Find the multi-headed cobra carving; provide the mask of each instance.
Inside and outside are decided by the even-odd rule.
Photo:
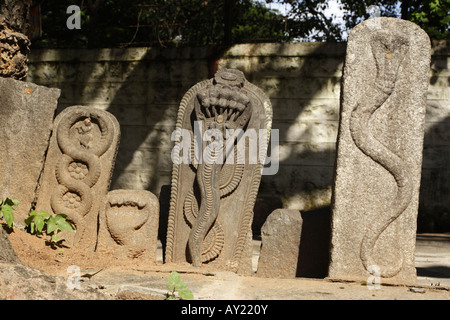
[[[213,149],[208,159],[194,166],[197,176],[196,180],[199,192],[198,200],[192,189],[187,195],[184,202],[184,214],[186,219],[191,226],[191,231],[189,235],[188,245],[193,266],[201,266],[202,262],[207,262],[218,257],[224,244],[224,235],[221,225],[217,220],[220,210],[220,199],[232,193],[240,183],[244,170],[244,163],[236,150],[228,156],[235,157],[232,165],[225,164],[227,156],[226,152],[217,152]],[[207,86],[197,93],[197,98],[194,103],[195,114],[197,121],[202,121],[205,130],[214,129],[218,130],[222,133],[222,137],[227,137],[227,130],[243,129],[249,121],[252,111],[252,106],[246,92],[242,87],[245,80],[242,73],[236,70],[228,70],[224,69],[216,73],[213,84]],[[212,140],[202,143],[203,151]]]
[[[79,109],[65,115],[60,121],[56,130],[56,139],[62,154],[55,168],[55,175],[58,182],[58,186],[51,196],[51,207],[55,213],[63,213],[67,214],[69,219],[73,221],[81,237],[84,230],[84,216],[88,214],[92,206],[93,201],[93,197],[91,189],[98,181],[101,173],[101,166],[100,157],[110,148],[114,135],[114,129],[113,124],[109,118],[103,115],[102,111],[93,109],[88,111]],[[100,131],[100,138],[92,131],[96,130]]]
[[[375,60],[377,72],[374,85],[365,91],[352,112],[350,122],[350,129],[352,138],[357,147],[365,154],[387,170],[395,179],[397,186],[397,192],[392,202],[386,206],[387,212],[381,212],[371,223],[363,238],[360,249],[361,260],[367,271],[371,265],[377,265],[373,257],[373,250],[378,239],[387,227],[403,213],[410,203],[412,192],[412,184],[407,163],[377,139],[372,133],[370,120],[376,111],[383,106],[394,90],[400,66],[409,48],[408,40],[402,35],[393,35],[385,31],[378,31],[372,35],[371,48]],[[384,267],[380,270],[382,277],[394,277],[403,267],[403,257],[400,252],[399,261],[388,267]]]

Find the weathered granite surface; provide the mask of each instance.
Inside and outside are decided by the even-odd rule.
[[[424,122],[430,60],[430,41],[426,33],[413,23],[393,18],[378,18],[365,21],[354,28],[349,36],[342,89],[341,114],[338,142],[337,164],[332,207],[332,229],[330,278],[366,279],[371,275],[381,277],[382,282],[413,282],[417,279],[414,264],[414,254],[424,132]]]
[[[74,222],[76,229],[71,240],[66,233],[66,240],[77,246],[92,250],[94,250],[97,240],[98,216],[101,205],[108,191],[120,136],[120,127],[115,117],[108,112],[93,107],[79,106],[74,106],[64,109],[56,118],[54,124],[55,128],[50,141],[50,145],[45,164],[45,168],[40,186],[36,207],[37,211],[44,210],[53,214],[63,213],[68,215],[68,219]]]
[[[28,215],[35,198],[35,193],[40,175],[44,165],[46,151],[47,151],[60,90],[53,88],[49,88],[31,83],[5,78],[0,78],[0,117],[1,121],[0,132],[1,155],[0,168],[0,196],[3,201],[7,197],[20,201],[14,213],[15,217],[15,224],[24,226],[24,220]]]
[[[330,212],[329,208],[324,208],[318,210],[303,212],[293,209],[277,209],[270,214],[263,226],[261,230],[261,249],[257,271],[257,276],[270,278],[293,278],[297,277],[312,278],[324,278],[328,275],[329,255],[330,227]]]
[[[261,230],[262,243],[260,255],[258,263],[257,276],[261,277],[278,278],[295,278],[297,273],[297,268],[299,251],[302,228],[302,219],[299,211],[292,209],[277,209],[269,215]]]

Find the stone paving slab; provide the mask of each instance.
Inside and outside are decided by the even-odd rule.
[[[136,268],[126,273],[116,270],[112,267],[98,273],[91,278],[82,277],[83,285],[95,287],[108,294],[118,299],[137,300],[143,299],[156,300],[164,300],[168,292],[166,280],[172,270],[178,271],[182,279],[193,293],[196,301],[216,300],[450,300],[450,235],[445,234],[438,237],[434,235],[421,235],[417,236],[416,253],[416,265],[418,273],[418,280],[416,284],[398,286],[394,285],[376,285],[358,282],[332,281],[325,279],[310,279],[306,278],[284,279],[271,279],[252,276],[248,277],[237,275],[231,272],[224,272],[206,268],[194,268],[188,264],[179,265],[162,264],[162,250],[159,246],[159,264],[152,269],[140,270]],[[260,241],[253,241],[254,254],[253,261],[255,269],[259,252]],[[82,273],[93,273],[97,270],[82,270]]]

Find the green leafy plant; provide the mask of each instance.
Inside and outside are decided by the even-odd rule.
[[[180,275],[176,271],[172,271],[168,278],[167,279],[168,284],[167,287],[170,292],[167,295],[167,300],[190,300],[194,299],[194,297],[191,291],[187,288],[186,284],[182,281]],[[177,292],[178,294],[175,293]]]
[[[3,217],[10,228],[14,228],[14,216],[13,211],[15,208],[19,203],[17,200],[7,198],[3,201],[0,201],[0,207],[1,205],[0,212],[0,218]]]
[[[57,234],[64,230],[75,230],[73,224],[66,219],[68,215],[64,214],[58,214],[54,216],[42,210],[39,213],[33,209],[25,220],[25,224],[29,227],[29,230],[31,234],[41,235],[44,230],[47,235],[51,236],[51,241],[55,243],[60,240]]]

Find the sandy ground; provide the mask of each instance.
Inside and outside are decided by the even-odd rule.
[[[36,268],[53,275],[61,276],[69,280],[74,278],[74,270],[79,270],[78,277],[82,286],[89,286],[108,294],[113,298],[126,299],[164,299],[168,293],[166,280],[172,270],[178,271],[182,279],[193,293],[196,300],[367,300],[450,300],[450,235],[419,235],[416,250],[416,265],[418,273],[418,284],[399,286],[386,285],[372,286],[357,282],[335,282],[325,279],[308,279],[304,278],[286,279],[267,279],[254,276],[246,277],[205,267],[195,269],[189,265],[171,265],[162,263],[162,247],[158,248],[158,263],[119,261],[110,256],[89,253],[64,246],[53,246],[45,236],[38,237],[16,227],[14,231],[9,233],[10,240],[19,258],[25,265]],[[254,241],[253,267],[256,272],[259,253],[260,241]]]

